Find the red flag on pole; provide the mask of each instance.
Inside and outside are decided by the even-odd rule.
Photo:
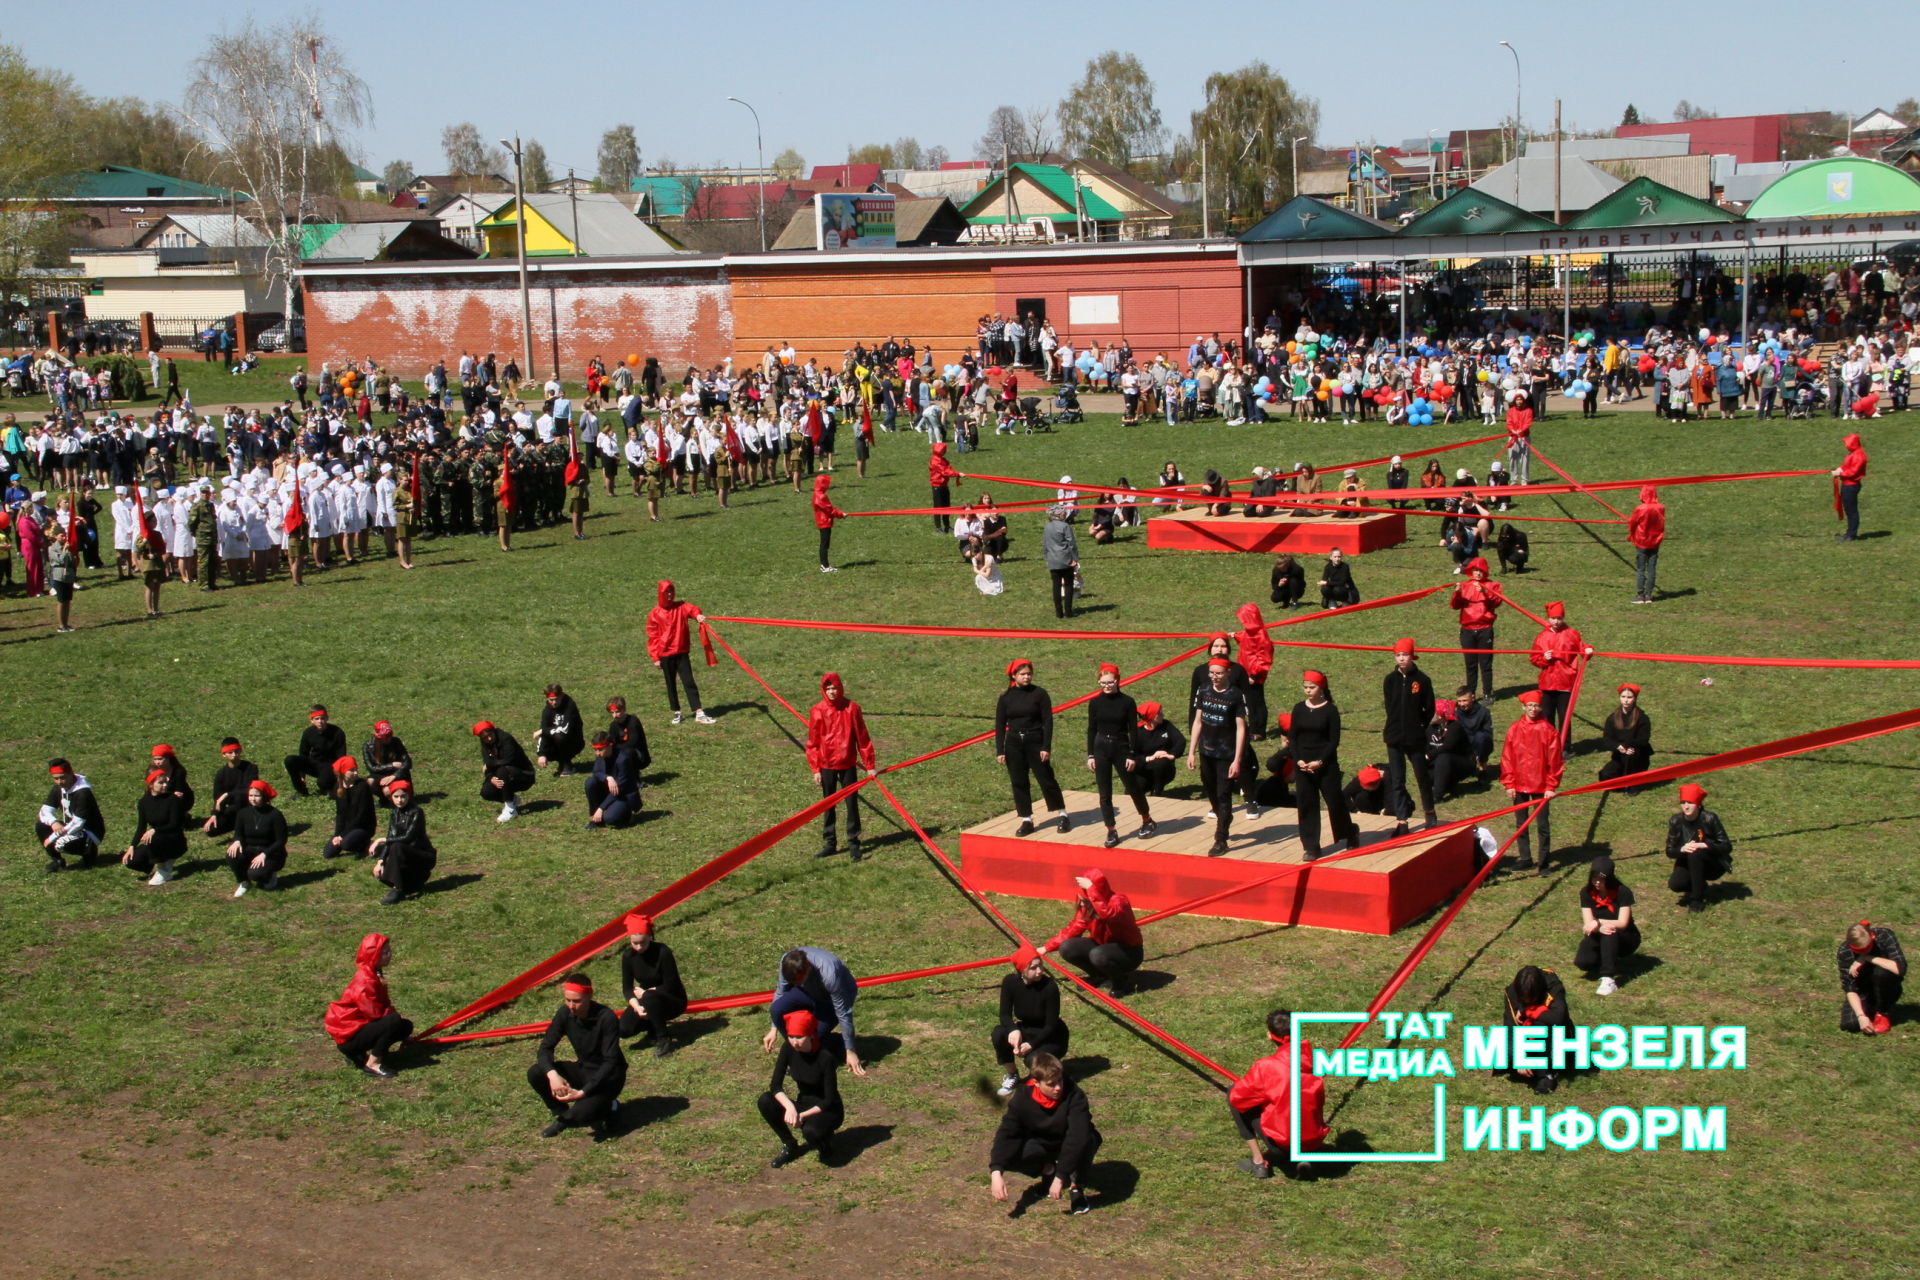
[[[516,506],[516,496],[512,467],[511,444],[503,444],[502,463],[502,473],[496,494],[502,507],[507,513],[512,513]]]
[[[564,472],[563,482],[566,487],[573,487],[578,481],[581,473],[576,434],[574,429],[570,424],[569,429],[569,460]]]
[[[78,554],[81,546],[81,520],[77,490],[70,490],[69,498],[70,506],[68,525],[66,535],[66,543],[69,550]]]
[[[873,428],[870,404],[863,401],[860,428],[860,436],[870,444],[873,442]]]
[[[164,555],[164,544],[144,506],[141,489],[136,486],[133,492],[139,535],[154,556]],[[78,515],[76,510],[70,521],[70,529],[77,529]]]
[[[300,532],[306,525],[301,484],[296,470],[293,476],[292,494],[287,511],[283,519],[283,530],[290,535]]]

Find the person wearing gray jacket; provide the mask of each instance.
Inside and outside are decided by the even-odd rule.
[[[1048,508],[1042,535],[1042,550],[1052,583],[1052,597],[1057,617],[1064,619],[1073,617],[1072,603],[1078,560],[1077,542],[1071,523],[1074,513],[1072,504],[1063,502]]]

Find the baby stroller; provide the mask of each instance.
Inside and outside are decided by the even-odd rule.
[[[1040,397],[1027,396],[1020,398],[1018,414],[1014,419],[1015,424],[1024,428],[1025,434],[1052,433],[1053,429],[1052,420],[1040,410]]]
[[[1789,418],[1794,419],[1807,419],[1816,412],[1823,398],[1824,389],[1816,381],[1802,380],[1791,389],[1789,409]]]
[[[1075,388],[1071,386],[1062,386],[1057,391],[1053,399],[1054,408],[1050,418],[1053,423],[1073,423],[1084,422],[1084,414]]]

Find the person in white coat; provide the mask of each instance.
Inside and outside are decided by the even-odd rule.
[[[136,533],[137,519],[127,486],[115,486],[113,499],[109,508],[113,526],[113,544],[116,556],[116,579],[123,580],[133,576],[132,551]]]
[[[228,480],[214,509],[217,527],[217,548],[220,559],[225,562],[225,571],[230,580],[236,583],[244,582],[250,553],[247,537],[245,517],[239,506],[239,493],[234,481]]]
[[[268,511],[264,485],[250,477],[240,503],[244,519],[250,559],[256,580],[262,582],[266,581],[272,566],[273,546],[270,535]]]

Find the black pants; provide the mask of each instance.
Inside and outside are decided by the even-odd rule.
[[[1007,1162],[1006,1171],[1037,1178],[1050,1164],[1055,1166],[1053,1176],[1060,1178],[1064,1185],[1083,1191],[1091,1171],[1093,1160],[1103,1142],[1103,1137],[1096,1130],[1090,1136],[1077,1164],[1070,1169],[1057,1167],[1057,1161],[1063,1145],[1061,1141],[1049,1141],[1038,1138],[1028,1138],[1023,1141],[1015,1158]]]
[[[303,795],[308,793],[306,779],[310,778],[324,790],[332,785],[334,777],[330,761],[324,763],[313,761],[299,755],[290,755],[284,758],[284,768],[295,790]]]
[[[631,786],[618,793],[611,792],[606,781],[589,776],[584,785],[584,792],[589,815],[598,810],[606,826],[617,828],[627,825],[640,805],[638,786]]]
[[[1564,722],[1570,706],[1571,690],[1550,690],[1540,689],[1544,717],[1556,728],[1564,728]]]
[[[284,851],[268,854],[262,866],[256,868],[251,865],[254,858],[260,855],[261,851],[244,849],[238,854],[227,854],[225,860],[237,884],[264,884],[285,866],[286,856]]]
[[[819,529],[819,563],[822,568],[829,567],[829,553],[832,530],[829,526],[828,528]]]
[[[1484,692],[1490,697],[1494,692],[1491,650],[1494,646],[1493,628],[1470,629],[1462,627],[1459,632],[1461,649],[1485,652],[1469,652],[1464,655],[1465,683],[1470,691],[1478,692],[1483,679],[1485,687]]]
[[[1066,939],[1057,950],[1062,959],[1080,969],[1096,982],[1105,979],[1117,979],[1137,969],[1144,959],[1144,947],[1109,943],[1096,944],[1086,936]]]
[[[1530,827],[1523,826],[1528,815],[1525,810],[1517,811],[1514,816],[1519,829],[1518,844],[1519,855],[1517,865],[1524,868],[1534,865],[1532,853],[1532,835],[1537,832],[1540,842],[1539,865],[1544,868],[1551,852],[1550,805],[1541,805],[1538,811],[1538,816]],[[1514,798],[1516,803],[1538,800],[1542,793],[1516,792]]]
[[[362,1065],[369,1054],[385,1057],[392,1045],[409,1039],[413,1032],[413,1023],[396,1013],[390,1013],[365,1025],[337,1047],[349,1063],[357,1067]]]
[[[480,793],[483,799],[495,802],[505,802],[512,799],[519,793],[532,787],[537,779],[533,770],[503,767],[484,774]],[[495,786],[493,780],[497,776],[504,785]]]
[[[1065,809],[1064,799],[1050,761],[1041,759],[1041,744],[1045,739],[1040,731],[1025,732],[1009,728],[1005,736],[1003,745],[1012,793],[1018,815],[1024,819],[1032,816],[1032,782],[1037,780],[1050,813],[1060,813]]]
[[[623,1008],[619,1016],[618,1033],[623,1038],[635,1036],[644,1027],[650,1030],[656,1042],[665,1041],[668,1023],[685,1012],[685,1001],[672,999],[658,990],[647,992],[638,997],[645,1017],[635,1012],[630,1004]]]
[[[1599,780],[1610,780],[1634,775],[1645,771],[1649,767],[1648,752],[1637,752],[1632,755],[1626,755],[1615,751],[1609,758],[1598,774]]]
[[[1406,787],[1407,765],[1411,764],[1423,814],[1432,813],[1435,808],[1435,791],[1432,771],[1423,752],[1388,745],[1386,778],[1388,806],[1397,821],[1406,822],[1412,817],[1413,800]]]
[[[1317,856],[1321,852],[1320,807],[1324,801],[1336,843],[1354,838],[1358,833],[1348,812],[1341,786],[1341,775],[1337,765],[1330,761],[1312,773],[1296,765],[1294,788],[1300,840],[1306,853]]]
[[[366,854],[373,837],[372,831],[356,829],[337,835],[340,842],[338,849],[339,854],[348,854],[359,856]],[[329,852],[334,848],[331,838],[328,842]]]
[[[1288,1157],[1288,1147],[1277,1144],[1261,1130],[1261,1125],[1266,1103],[1242,1110],[1229,1105],[1229,1110],[1238,1137],[1244,1141],[1257,1141],[1262,1144],[1270,1164],[1279,1169],[1283,1176],[1290,1178],[1303,1175],[1312,1176],[1318,1165],[1297,1164]],[[1303,1144],[1304,1150],[1323,1150],[1323,1142]]]
[[[660,661],[660,668],[665,679],[667,696],[670,709],[678,713],[681,708],[676,680],[684,688],[690,709],[697,715],[701,710],[702,705],[689,652],[666,655]]]
[[[1435,801],[1446,799],[1451,795],[1457,782],[1478,772],[1471,757],[1439,753],[1428,762],[1431,780],[1431,793]]]
[[[1845,537],[1850,540],[1858,537],[1859,517],[1858,501],[1861,486],[1856,483],[1844,483],[1840,486],[1839,495],[1846,522]]]
[[[1686,896],[1691,903],[1704,903],[1706,884],[1724,875],[1728,869],[1723,859],[1705,850],[1682,854],[1674,860],[1674,868],[1668,880],[1669,891]]]
[[[405,893],[418,893],[424,888],[437,864],[437,852],[417,850],[404,843],[391,841],[382,847],[378,878],[380,882]]]
[[[858,806],[859,792],[854,792],[846,797],[841,806],[829,807],[823,815],[823,831],[826,847],[836,846],[836,814],[839,807],[845,807],[847,834],[850,842],[857,844],[861,833],[861,819]],[[823,768],[820,772],[823,797],[833,794],[858,781],[858,770],[850,767],[843,769]]]
[[[1177,774],[1177,762],[1171,759],[1143,761],[1139,767],[1140,776],[1150,795],[1161,795],[1174,780]]]
[[[1072,616],[1074,568],[1049,569],[1051,581],[1052,598],[1057,618],[1068,618]]]
[[[1290,579],[1284,581],[1270,593],[1270,599],[1273,604],[1290,609],[1296,605],[1304,594],[1304,581],[1297,584]]]
[[[821,1109],[800,1121],[801,1138],[816,1149],[827,1143],[844,1122],[843,1108]],[[800,1146],[792,1130],[785,1121],[783,1108],[772,1092],[768,1091],[758,1096],[757,1107],[762,1118],[786,1147]],[[803,1112],[820,1104],[820,1099],[802,1095],[792,1099],[796,1112]]]
[[[1576,953],[1575,965],[1590,974],[1596,970],[1601,977],[1616,977],[1618,972],[1618,959],[1635,953],[1641,940],[1637,926],[1630,925],[1627,929],[1610,934],[1596,932],[1584,935]]]
[[[99,843],[83,830],[75,834],[59,838],[51,849],[43,848],[50,858],[75,857],[90,858],[98,855]],[[35,828],[37,840],[43,843],[55,828],[36,821]]]
[[[1067,1025],[1060,1022],[1052,1035],[1044,1039],[1036,1038],[1037,1033],[1044,1029],[1023,1024],[1003,1024],[997,1026],[993,1033],[993,1044],[996,1062],[1005,1067],[1011,1067],[1016,1057],[1007,1038],[1017,1025],[1031,1047],[1028,1053],[1046,1053],[1063,1060],[1068,1052],[1070,1034]]]
[[[1199,763],[1203,795],[1209,802],[1216,819],[1215,842],[1223,842],[1227,839],[1231,824],[1235,780],[1228,775],[1232,761],[1200,754]]]
[[[1248,708],[1248,758],[1252,757],[1251,744],[1267,732],[1270,726],[1263,682],[1250,680],[1244,691]]]
[[[1855,980],[1858,995],[1869,1020],[1876,1015],[1885,1015],[1891,1018],[1902,991],[1902,980],[1894,974],[1874,965],[1869,960]],[[1846,1032],[1857,1032],[1861,1029],[1850,1004],[1843,999],[1840,1029]]]
[[[562,1103],[553,1098],[546,1072],[537,1063],[528,1067],[527,1078],[529,1085],[555,1118],[571,1126],[596,1125],[604,1123],[611,1113],[625,1082],[624,1073],[617,1073],[610,1082],[570,1103]],[[580,1088],[587,1077],[586,1071],[579,1063],[556,1061],[553,1068],[571,1087]]]
[[[951,507],[951,496],[949,487],[945,485],[933,485],[931,489],[931,505],[938,508]],[[933,516],[933,526],[936,531],[950,533],[952,528],[951,515],[937,514]]]
[[[1128,745],[1116,740],[1096,740],[1094,754],[1096,782],[1102,816],[1106,827],[1116,827],[1117,811],[1113,803],[1113,776],[1118,773],[1123,787],[1135,810],[1143,822],[1150,820],[1144,780],[1137,769],[1128,770]]]

